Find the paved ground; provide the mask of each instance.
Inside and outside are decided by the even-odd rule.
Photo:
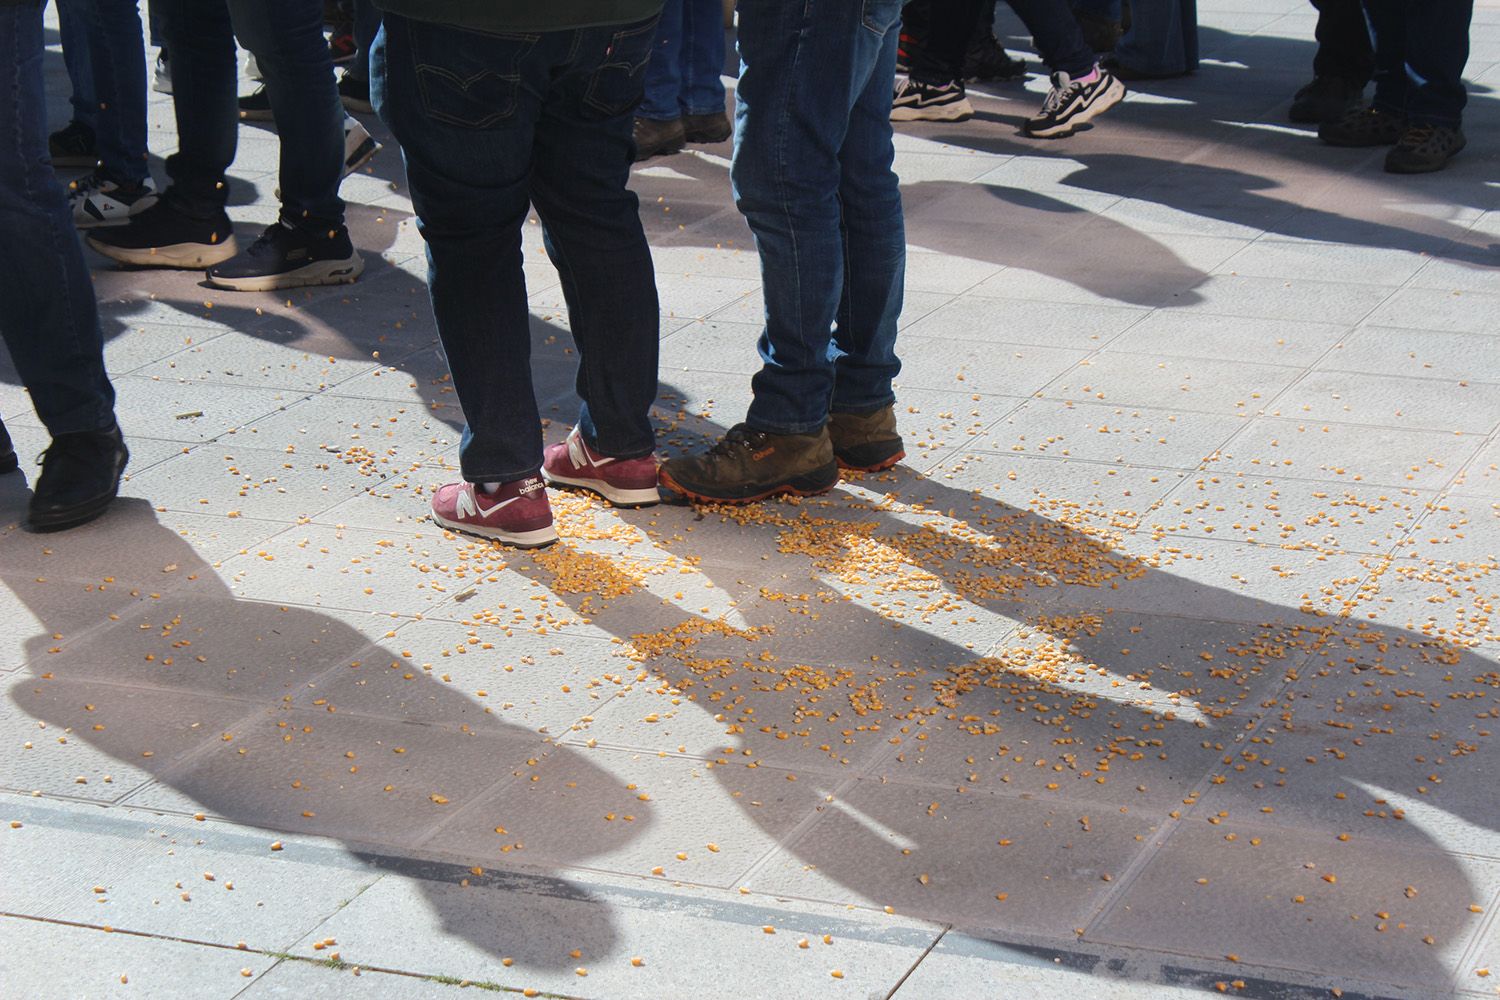
[[[429,490],[451,476],[460,421],[424,299],[420,250],[393,150],[344,186],[369,271],[357,286],[274,297],[213,292],[186,275],[120,272],[92,259],[132,462],[125,500],[103,521],[61,537],[18,530],[27,492],[18,476],[0,482],[0,993],[9,998],[445,997],[462,983],[572,997],[1165,998],[1217,990],[1249,997],[1487,997],[1500,979],[1500,797],[1495,790],[1500,684],[1492,610],[1500,590],[1500,169],[1500,6],[1481,0],[1473,31],[1470,149],[1443,175],[1396,180],[1379,171],[1380,153],[1329,149],[1282,119],[1310,61],[1313,11],[1298,0],[1219,0],[1203,4],[1205,65],[1195,78],[1144,88],[1092,132],[1050,144],[1016,136],[1042,82],[986,90],[972,123],[903,129],[898,141],[912,246],[899,394],[909,461],[817,500],[731,512],[674,507],[627,513],[559,495],[562,544],[525,556],[447,535],[424,516]],[[664,452],[696,445],[744,412],[760,305],[756,259],[726,191],[727,147],[650,162],[637,176],[660,270],[664,367],[659,418]],[[555,439],[573,412],[571,350],[558,286],[531,231],[536,371]],[[231,210],[247,236],[273,215],[275,136],[244,127]],[[23,392],[3,376],[0,405],[24,453],[44,445]],[[152,151],[173,148],[169,103],[155,100]]]

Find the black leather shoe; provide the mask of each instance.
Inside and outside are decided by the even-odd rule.
[[[99,516],[116,497],[122,472],[128,460],[129,454],[117,424],[105,430],[57,435],[42,456],[42,471],[33,492],[27,525],[31,530],[44,532],[57,531],[81,525]]]
[[[0,474],[8,473],[17,470],[19,463],[11,440],[3,422],[0,422]]]

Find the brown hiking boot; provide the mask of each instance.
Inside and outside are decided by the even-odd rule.
[[[686,143],[705,144],[717,143],[729,139],[732,133],[732,127],[726,113],[720,112],[716,114],[698,115],[686,115],[681,119]]]
[[[828,492],[839,482],[839,473],[827,427],[811,434],[771,434],[740,424],[731,428],[719,442],[703,454],[666,460],[660,470],[661,486],[694,500],[718,503],[748,503],[779,494],[810,496]]]
[[[672,154],[682,150],[686,141],[683,122],[680,117],[666,121],[636,117],[633,126],[633,135],[636,148],[635,161],[639,162],[660,155]]]
[[[835,412],[831,414],[828,428],[838,466],[846,469],[869,472],[884,470],[897,464],[905,455],[902,439],[897,431],[894,407],[889,405],[871,413],[861,414]]]

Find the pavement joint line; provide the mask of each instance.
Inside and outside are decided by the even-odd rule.
[[[945,926],[939,934],[916,959],[885,996],[885,1000],[893,1000],[910,977],[915,973],[917,969],[937,947],[941,943],[952,928],[951,924]]]

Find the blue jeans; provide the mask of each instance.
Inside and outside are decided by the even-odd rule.
[[[724,113],[726,93],[721,77],[726,54],[722,7],[719,0],[667,0],[662,11],[645,80],[645,97],[637,114],[644,118],[667,121],[686,115],[708,115]]]
[[[62,187],[54,177],[47,155],[41,0],[0,5],[0,304],[0,333],[41,420],[52,435],[99,430],[113,425],[114,393],[105,373],[94,293]]]
[[[368,81],[370,73],[370,54],[373,43],[381,24],[381,10],[374,5],[373,0],[353,0],[354,23],[353,32],[357,47],[357,54],[345,69],[346,75],[355,80]]]
[[[830,412],[871,412],[895,401],[890,381],[901,369],[894,352],[905,270],[904,227],[889,115],[901,10],[900,0],[741,0],[738,38],[742,69],[736,94],[735,149],[731,176],[736,204],[748,222],[760,253],[766,323],[758,344],[763,367],[754,377],[747,424],[772,433],[808,433],[823,427]]]
[[[656,21],[532,34],[482,34],[387,13],[372,54],[372,102],[402,147],[411,197],[426,245],[433,312],[467,424],[459,449],[464,480],[501,483],[535,474],[542,461],[542,438],[530,367],[531,336],[520,232],[532,205],[541,218],[546,251],[559,272],[580,362],[575,386],[583,404],[577,425],[588,444],[603,455],[631,459],[652,453],[656,441],[648,413],[658,390],[659,310],[653,267],[635,196],[627,187],[634,150],[631,113],[639,101]]]
[[[1365,8],[1374,37],[1375,84],[1374,105],[1407,118],[1414,124],[1430,124],[1459,128],[1467,94],[1461,77],[1469,55],[1469,34],[1474,0],[1432,0],[1418,4],[1409,0],[1365,0]]]
[[[97,106],[94,90],[89,40],[86,0],[57,0],[59,31],[63,57],[71,87],[70,103],[72,110],[71,119],[94,128]]]
[[[1115,55],[1120,64],[1138,72],[1155,75],[1173,75],[1191,72],[1196,69],[1199,59],[1196,11],[1196,0],[1133,0],[1131,7],[1131,27],[1116,44]]]
[[[78,0],[78,11],[87,18],[88,49],[95,105],[94,125],[101,175],[113,181],[136,185],[149,175],[147,156],[147,76],[142,26],[137,0]]]
[[[279,180],[282,221],[314,232],[343,227],[344,207],[337,193],[343,166],[343,112],[322,27],[322,0],[154,0],[170,57],[179,148],[166,162],[173,184],[164,197],[177,209],[194,218],[214,218],[223,212],[229,195],[225,177],[235,155],[239,125],[236,38],[255,55],[262,72],[281,141]]]

